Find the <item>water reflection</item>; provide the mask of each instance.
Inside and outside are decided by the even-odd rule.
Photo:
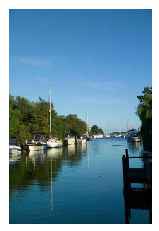
[[[25,156],[21,156],[21,158],[19,162],[15,164],[10,166],[10,172],[9,170],[10,178],[10,193],[21,187],[27,187],[33,184],[38,184],[39,186],[48,186],[49,188],[50,182],[50,174],[51,176],[52,181],[55,181],[55,179],[59,173],[63,164],[64,161],[68,163],[70,165],[77,165],[80,161],[82,157],[82,153],[86,153],[86,145],[82,145],[74,146],[76,145],[69,146],[64,148],[52,149],[48,149],[47,152],[41,151],[42,152],[36,151],[30,152]]]
[[[53,160],[62,159],[63,153],[63,148],[51,148],[47,150],[47,159],[49,160]]]
[[[37,161],[35,162],[43,162],[45,160],[46,156],[46,152],[42,150],[43,151],[30,151],[28,154],[29,159],[33,161],[33,162]]]
[[[52,181],[53,177],[53,173],[52,164],[52,160],[51,158],[50,165],[51,165],[50,172],[50,208],[51,212],[52,212],[54,208],[53,203],[54,202],[53,199],[53,179]]]
[[[83,155],[86,154],[87,150],[87,145],[85,144],[80,144],[76,145],[70,145],[66,147],[65,147],[64,151],[65,159],[70,166],[77,165],[80,163],[80,159],[81,160]]]
[[[92,141],[85,145],[70,146],[58,149],[50,149],[46,152],[35,153],[30,153],[26,155],[22,155],[20,161],[17,161],[14,165],[10,165],[10,223],[56,223],[71,224],[72,222],[78,224],[94,223],[98,224],[111,223],[124,223],[124,215],[123,196],[121,159],[124,149],[128,146],[125,140],[120,141],[118,148],[112,146],[116,141],[108,141],[102,140],[100,141]],[[131,152],[138,152],[139,148],[138,146],[133,147],[129,145]],[[92,165],[88,165],[90,160]],[[103,177],[98,177],[99,175]]]
[[[143,148],[142,144],[140,143],[142,142],[127,142],[127,144],[129,152],[130,153],[133,155],[137,155],[135,154],[140,155]]]
[[[9,156],[9,164],[12,165],[13,165],[21,159],[21,152],[18,152],[14,153],[10,153]]]

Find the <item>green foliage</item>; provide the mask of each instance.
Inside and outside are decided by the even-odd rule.
[[[148,120],[152,120],[152,88],[150,88],[146,87],[145,89],[144,87],[143,95],[141,96],[137,96],[137,98],[138,98],[140,102],[138,106],[137,112],[142,122],[144,122]]]
[[[137,109],[137,113],[140,119],[142,124],[141,125],[141,135],[143,139],[143,144],[145,149],[151,150],[152,148],[152,87],[146,87],[142,93],[144,94],[136,97],[139,99],[139,104]]]
[[[38,133],[45,135],[47,138],[50,134],[49,133],[49,103],[41,98],[36,102],[31,102],[25,98],[20,96],[14,97],[10,95],[9,100],[9,119],[10,125],[9,129],[10,133],[10,137],[16,137],[19,144],[20,143],[24,143],[26,139],[30,139],[34,136],[32,135]],[[80,119],[75,115],[62,116],[58,115],[54,108],[54,106],[52,103],[51,118],[52,136],[59,137],[57,138],[63,139],[67,134],[76,136],[80,136],[86,132],[86,123]]]
[[[84,134],[85,132],[86,134],[87,127],[86,123],[77,117],[77,115],[69,114],[71,115],[66,116],[66,132],[69,134],[73,136],[80,136]]]
[[[93,125],[90,130],[90,135],[104,134],[103,130],[96,125]]]

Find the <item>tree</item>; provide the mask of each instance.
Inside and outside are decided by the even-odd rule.
[[[90,130],[90,135],[104,134],[103,130],[96,125],[93,125]]]
[[[143,92],[143,95],[139,96],[137,96],[138,100],[139,100],[139,104],[137,109],[137,113],[141,121],[141,134],[143,141],[144,148],[148,150],[152,150],[152,87],[145,87]]]
[[[80,136],[84,134],[85,132],[86,134],[87,127],[86,123],[77,117],[77,115],[69,114],[71,115],[66,116],[66,130],[69,135],[76,136]]]

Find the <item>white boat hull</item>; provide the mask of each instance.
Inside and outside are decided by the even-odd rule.
[[[43,151],[45,147],[43,146],[45,145],[28,145],[29,151]]]
[[[142,140],[138,137],[131,137],[131,141],[134,142],[140,142]]]
[[[49,140],[51,141],[47,141],[47,147],[50,148],[58,148],[63,146],[62,141],[54,140]]]
[[[10,145],[9,148],[9,164],[13,164],[17,162],[21,157],[21,147],[19,146],[14,145]]]
[[[16,145],[9,145],[9,154],[16,154],[14,155],[19,154],[21,153],[21,147]]]
[[[93,139],[103,139],[104,137],[104,135],[100,134],[98,135],[93,135]]]

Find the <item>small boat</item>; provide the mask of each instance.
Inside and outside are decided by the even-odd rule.
[[[21,152],[21,147],[17,145],[9,145],[9,154],[20,154]]]
[[[9,154],[15,154],[21,152],[21,148],[20,145],[17,144],[17,139],[14,137],[10,138],[9,139]]]
[[[73,137],[67,136],[64,140],[64,144],[67,145],[75,145],[75,137]]]
[[[43,151],[45,149],[44,145],[40,144],[27,144],[29,152],[30,151]]]
[[[63,146],[63,145],[62,141],[55,138],[51,138],[46,142],[48,143],[46,143],[48,148],[58,148]]]
[[[22,150],[20,146],[18,144],[17,146],[17,141],[15,137],[11,138],[9,140],[9,164],[13,164],[17,162],[21,157],[21,152]]]
[[[108,134],[107,134],[103,137],[108,138],[112,137]]]
[[[85,137],[81,136],[78,140],[77,138],[77,143],[82,144],[86,144],[87,142],[87,137]]]
[[[103,139],[104,137],[104,135],[102,134],[95,134],[97,135],[93,135],[92,138],[95,139]]]
[[[132,142],[141,142],[141,141],[140,137],[136,136],[132,136],[131,139]]]
[[[10,165],[15,164],[19,159],[20,161],[21,155],[21,147],[17,145],[9,145],[9,163]]]
[[[132,129],[128,131],[127,134],[127,141],[130,142],[141,142],[141,138],[140,138],[137,130],[136,129]]]
[[[60,140],[51,136],[52,128],[51,114],[52,110],[51,99],[51,93],[50,95],[49,99],[50,97],[50,103],[49,101],[50,107],[49,106],[50,119],[49,123],[50,131],[50,137],[47,141],[46,144],[47,148],[58,148],[63,146],[62,140]]]
[[[38,143],[33,140],[31,142],[27,142],[24,146],[25,146],[24,149],[30,152],[31,151],[43,151],[45,149],[45,145],[44,145],[40,143]]]

